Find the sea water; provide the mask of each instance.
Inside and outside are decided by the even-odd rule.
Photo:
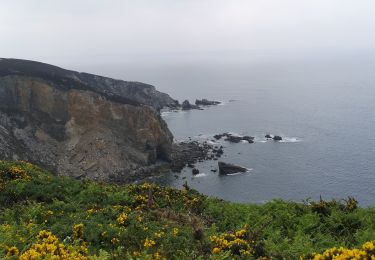
[[[198,98],[222,101],[221,105],[198,110],[163,113],[163,117],[173,134],[176,140],[185,140],[189,137],[204,141],[212,141],[213,135],[227,132],[255,136],[255,144],[242,143],[234,144],[221,140],[216,143],[224,146],[224,156],[219,160],[249,168],[247,173],[221,177],[217,172],[210,171],[217,169],[217,161],[208,161],[195,164],[201,174],[193,176],[190,168],[186,168],[177,177],[172,174],[163,177],[159,182],[179,188],[185,181],[192,187],[205,194],[222,198],[230,201],[260,203],[279,198],[286,200],[301,201],[309,198],[316,199],[320,196],[324,199],[354,197],[359,201],[361,206],[375,205],[375,59],[351,59],[275,62],[242,62],[238,64],[214,63],[183,63],[158,66],[127,66],[108,68],[107,75],[128,80],[137,80],[155,85],[158,89],[181,101],[188,99],[193,102]],[[264,139],[265,133],[283,136],[283,141],[279,142]]]

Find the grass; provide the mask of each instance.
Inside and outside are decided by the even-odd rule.
[[[357,203],[352,197],[344,201],[324,201],[299,203],[276,200],[262,205],[238,204],[204,196],[188,187],[179,190],[146,183],[139,185],[115,185],[55,176],[29,163],[0,161],[0,259],[51,259],[54,255],[58,259],[230,259],[256,259],[264,257],[268,259],[296,259],[302,258],[332,259],[334,254],[347,255],[362,254],[363,259],[370,259],[375,254],[374,245],[371,241],[375,239],[375,208],[358,208]],[[325,253],[326,258],[319,255]]]

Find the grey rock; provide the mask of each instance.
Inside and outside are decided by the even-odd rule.
[[[187,100],[183,101],[183,102],[181,106],[182,110],[189,110],[196,109],[200,109],[200,107],[192,104],[189,104],[191,103]]]
[[[222,162],[218,162],[219,170],[219,174],[224,175],[236,173],[242,172],[246,172],[247,170],[246,168],[239,166],[238,166],[231,164]]]
[[[215,140],[219,140],[224,137],[225,137],[225,141],[231,142],[234,143],[238,143],[242,141],[247,141],[249,143],[254,143],[254,137],[248,136],[239,136],[233,135],[229,133],[225,133],[221,134],[214,135]]]
[[[195,105],[200,106],[209,106],[221,104],[221,102],[217,101],[211,101],[206,99],[202,99],[202,100],[197,99],[195,102]]]

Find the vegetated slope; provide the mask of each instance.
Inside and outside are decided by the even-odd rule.
[[[348,256],[358,254],[369,258],[374,255],[374,243],[369,241],[375,239],[375,210],[358,208],[355,199],[349,199],[345,202],[331,201],[323,201],[307,203],[296,203],[277,200],[261,205],[236,204],[204,196],[188,187],[178,190],[146,183],[138,185],[116,185],[104,184],[91,181],[82,181],[67,177],[54,176],[29,163],[0,161],[0,258],[29,259],[35,255],[49,259],[53,255],[58,255],[64,259],[75,257],[79,259],[129,259],[133,258],[152,259],[208,259],[248,259],[264,257],[278,259],[298,259],[300,255],[307,259],[313,258],[313,252],[322,253],[327,249],[336,246],[359,249],[331,249],[325,252],[326,258],[315,255],[317,259],[332,259],[334,253]]]
[[[80,73],[37,62],[11,59],[0,59],[0,148],[0,159],[15,159],[31,161],[60,174],[99,180],[127,181],[144,177],[150,172],[158,161],[169,161],[173,137],[166,124],[157,111],[162,107],[177,103],[166,94],[156,91],[154,87],[143,83],[122,81],[84,73]]]

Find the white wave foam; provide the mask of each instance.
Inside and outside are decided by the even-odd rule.
[[[220,104],[218,104],[218,106],[222,106],[226,105],[232,101],[223,100],[219,100]]]
[[[284,143],[292,143],[301,142],[301,139],[297,137],[283,137],[282,135],[282,140],[276,142]],[[257,138],[257,137],[253,140],[257,143],[275,142],[273,139],[271,139],[275,136],[271,135],[272,138],[268,138],[269,139],[263,138]]]
[[[230,174],[225,174],[228,176],[234,176],[244,174],[249,173],[254,169],[250,168],[245,168],[248,170],[245,172],[241,172]]]
[[[207,174],[205,173],[200,173],[193,176],[195,178],[199,178],[207,176]]]
[[[193,138],[204,139],[208,139],[212,138],[212,135],[210,134],[198,134],[197,136],[193,136]]]
[[[296,137],[282,137],[284,138],[280,141],[278,142],[283,143],[294,143],[302,141],[298,138]]]
[[[234,132],[229,132],[227,133],[233,136],[240,137],[242,137],[242,135],[238,133]]]
[[[162,117],[170,115],[172,112],[173,111],[164,111],[160,113],[162,114],[161,115]]]

